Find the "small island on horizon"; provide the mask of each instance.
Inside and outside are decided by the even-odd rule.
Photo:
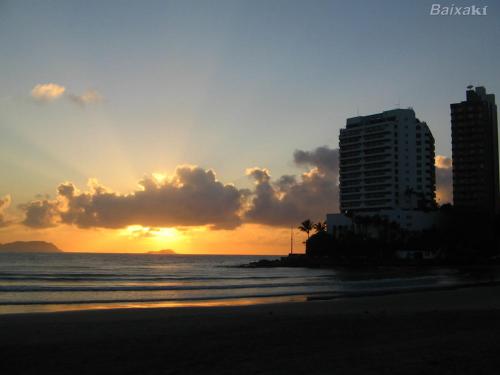
[[[43,241],[16,241],[3,244],[0,244],[0,253],[59,253],[64,252],[59,248],[54,244],[49,242]]]

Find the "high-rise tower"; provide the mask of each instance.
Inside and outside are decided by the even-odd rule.
[[[485,87],[475,87],[469,86],[466,92],[466,101],[451,104],[452,151],[453,167],[453,185],[454,207],[459,210],[473,212],[493,213],[498,210],[499,198],[499,165],[497,108],[495,102],[495,95],[486,93]]]

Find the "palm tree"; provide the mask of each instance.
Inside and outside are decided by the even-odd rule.
[[[326,222],[318,222],[314,224],[313,227],[316,232],[316,233],[325,232],[327,228]]]
[[[310,219],[306,219],[308,220],[303,221],[299,227],[297,228],[300,230],[306,233],[309,240],[309,234],[310,232],[313,228],[313,224],[311,220]]]

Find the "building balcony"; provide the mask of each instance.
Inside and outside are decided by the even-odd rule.
[[[341,152],[340,155],[340,161],[348,160],[353,159],[360,159],[364,157],[364,155],[361,150],[359,151],[349,151],[346,153]]]
[[[363,180],[363,184],[368,186],[373,185],[389,184],[392,183],[392,178],[389,176],[385,177],[375,178],[365,179]]]
[[[339,147],[342,151],[345,147],[361,147],[363,141],[362,137],[349,137],[347,138],[339,137]]]
[[[363,151],[366,151],[375,149],[383,147],[390,148],[392,149],[392,139],[388,138],[390,139],[384,139],[378,142],[381,142],[376,144],[374,143],[370,145],[367,145],[367,143],[372,143],[370,142],[364,142],[363,145]]]
[[[346,167],[360,166],[363,164],[363,160],[358,158],[351,158],[353,159],[343,160],[341,159],[339,163],[339,168]]]
[[[361,197],[359,198],[345,198],[341,197],[340,199],[342,203],[342,204],[354,202],[358,202],[360,203],[362,202],[362,198]]]
[[[393,190],[393,188],[391,184],[380,184],[378,185],[364,185],[363,191],[361,192],[366,193],[375,193],[384,192],[391,193]]]
[[[391,162],[387,161],[385,162],[378,162],[368,163],[364,164],[364,170],[372,172],[377,170],[380,169],[385,170],[389,167],[391,166]]]

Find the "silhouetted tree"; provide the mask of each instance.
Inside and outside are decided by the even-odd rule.
[[[307,237],[309,240],[309,236],[310,232],[313,228],[313,224],[311,220],[310,219],[306,219],[308,220],[303,221],[299,227],[297,228],[300,230],[306,233],[307,233]]]

